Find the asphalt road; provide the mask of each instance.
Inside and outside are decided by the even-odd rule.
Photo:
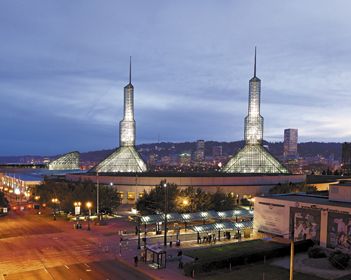
[[[119,279],[123,280],[146,279],[151,279],[142,274],[136,270],[131,269],[122,264],[117,261],[111,260],[107,261],[75,264],[71,265],[59,266],[45,269],[35,270],[3,276],[5,280],[16,280],[20,279],[33,280],[64,280],[68,279],[87,280],[110,280]]]
[[[129,280],[138,279],[151,279],[132,267],[119,262],[116,257],[118,236],[114,233],[121,229],[118,223],[108,227],[93,226],[91,231],[84,230],[73,230],[73,224],[63,220],[54,221],[50,218],[37,215],[35,210],[25,211],[12,211],[8,216],[0,218],[0,280],[26,280],[55,279],[70,280],[81,279],[102,280],[123,279]],[[122,222],[121,227],[126,227]]]

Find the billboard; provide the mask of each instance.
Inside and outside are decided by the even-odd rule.
[[[349,214],[338,213],[332,212],[328,212],[328,222],[327,243],[327,247],[351,251],[351,215]]]
[[[289,225],[287,217],[288,217],[288,207],[281,204],[262,201],[262,198],[256,198],[255,204],[254,219],[254,230],[257,232],[269,233],[274,235],[283,236],[287,237],[289,229]]]
[[[297,241],[310,239],[319,242],[320,238],[321,211],[319,210],[302,208],[292,207],[290,209],[290,232],[294,232],[294,240]]]

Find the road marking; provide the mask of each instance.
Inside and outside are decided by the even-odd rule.
[[[63,265],[67,268],[65,269],[70,269],[67,265]]]
[[[87,272],[91,272],[93,270],[89,269],[86,269]]]
[[[86,263],[83,264],[87,267],[91,267]]]
[[[47,269],[44,267],[45,272],[48,273],[49,273]]]

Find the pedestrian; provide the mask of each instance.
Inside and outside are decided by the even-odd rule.
[[[138,256],[135,256],[134,259],[134,263],[136,268],[138,265]]]
[[[179,269],[183,269],[183,263],[181,259],[179,262]]]

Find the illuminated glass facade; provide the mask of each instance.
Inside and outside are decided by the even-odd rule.
[[[134,88],[131,82],[131,62],[130,64],[129,81],[128,85],[124,87],[124,116],[122,120],[119,125],[119,135],[120,147],[114,152],[96,166],[92,171],[99,172],[143,172],[147,171],[147,167],[140,155],[135,148],[136,131],[136,127],[134,117]]]
[[[145,163],[142,159],[140,155],[132,145],[127,147],[120,147],[95,167],[92,171],[99,172],[134,172],[132,173],[139,172],[143,172],[147,171],[147,167]]]
[[[287,169],[276,159],[261,145],[254,145],[248,144],[242,149],[227,163],[223,169],[223,172],[230,173],[288,173]]]
[[[248,114],[245,118],[245,130],[244,128],[245,145],[224,167],[221,171],[228,173],[288,173],[288,170],[276,159],[262,146],[263,134],[263,118],[260,114],[260,101],[261,83],[260,79],[256,77],[256,48],[255,50],[254,77],[249,82],[249,91]]]
[[[80,169],[79,163],[80,161],[80,156],[79,152],[78,152],[74,151],[76,152],[71,152],[64,155],[52,161],[48,164],[48,169],[51,170],[73,170]]]
[[[135,127],[134,112],[134,88],[133,86],[130,82],[124,89],[124,117],[122,121],[120,123],[120,145],[121,147],[126,146],[135,146],[136,131]]]
[[[261,81],[256,76],[250,80],[249,85],[249,99],[248,114],[245,118],[245,130],[244,132],[245,136],[245,140],[247,144],[261,144],[263,139],[263,118],[260,114],[260,97]]]

